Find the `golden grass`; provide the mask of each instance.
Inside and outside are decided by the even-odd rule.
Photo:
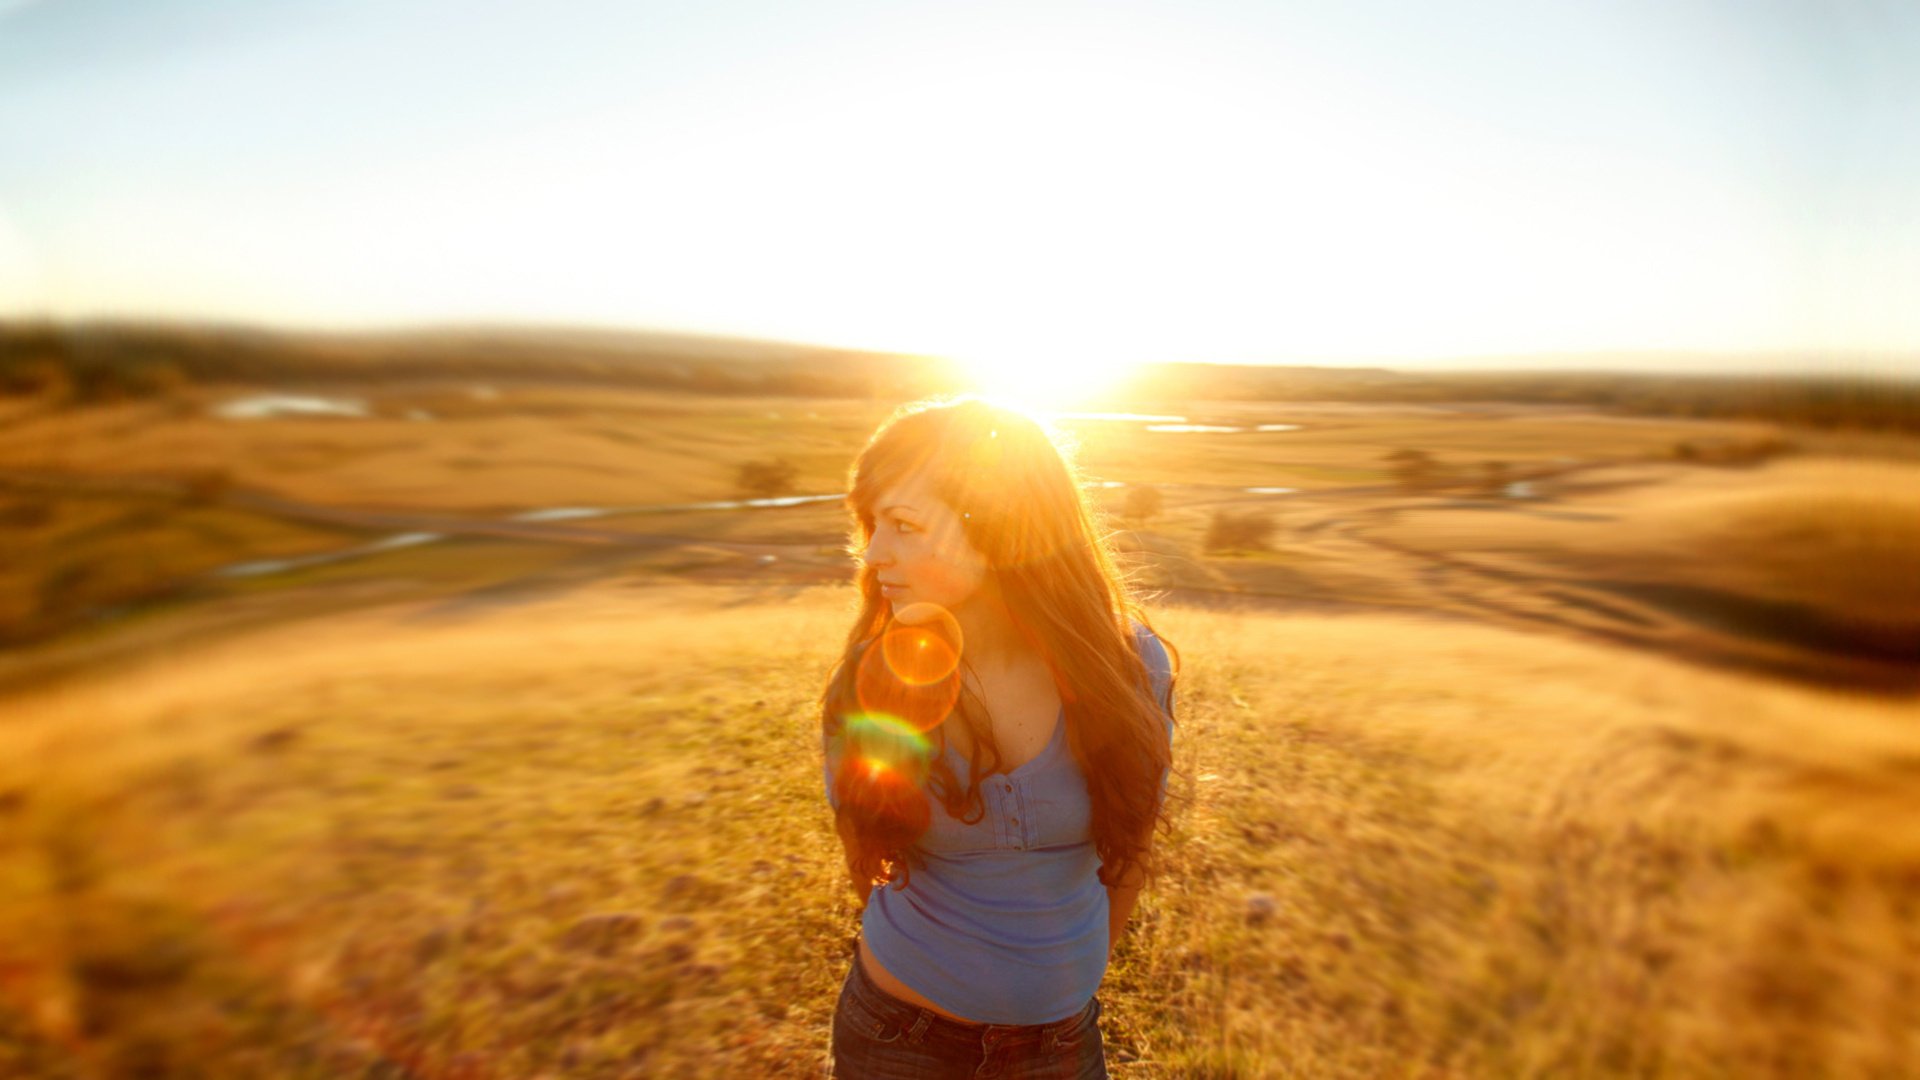
[[[1504,513],[1415,505],[1398,513],[1379,533],[1423,551],[1456,555],[1477,553],[1530,559],[1572,574],[1681,582],[1771,600],[1803,604],[1861,621],[1920,626],[1920,466],[1889,461],[1813,457],[1785,460],[1751,470],[1707,470],[1677,466],[1635,466],[1592,475],[1591,482],[1628,481],[1623,490],[1580,495],[1575,514],[1515,512]]]
[[[838,491],[853,451],[887,410],[873,403],[701,398],[615,390],[507,386],[487,401],[474,400],[464,387],[341,388],[339,395],[365,399],[375,415],[370,419],[288,418],[230,422],[207,413],[217,403],[259,391],[256,387],[198,387],[169,401],[129,403],[29,416],[0,429],[0,467],[95,476],[222,473],[237,487],[325,505],[493,513],[559,505],[621,505],[674,503],[731,497],[737,463],[758,456],[787,456],[800,467],[799,487],[807,491]],[[426,422],[406,418],[417,407],[436,417]]]
[[[712,398],[599,388],[509,386],[479,401],[462,385],[340,389],[341,394],[366,399],[375,418],[222,421],[208,414],[209,407],[259,388],[203,387],[183,391],[174,399],[25,415],[0,428],[0,467],[97,476],[222,472],[237,487],[319,504],[490,513],[546,506],[678,503],[732,497],[736,466],[752,458],[785,457],[799,468],[798,490],[816,494],[843,490],[846,466],[892,403],[834,400]],[[1508,407],[1489,412],[1456,412],[1429,407],[1353,406],[1234,402],[1191,405],[1195,416],[1241,423],[1302,421],[1308,427],[1289,433],[1172,436],[1123,425],[1070,425],[1090,474],[1135,483],[1208,483],[1326,488],[1387,479],[1383,454],[1397,447],[1424,448],[1450,464],[1473,467],[1495,458],[1515,465],[1664,454],[1676,439],[1754,438],[1777,430],[1769,425],[1689,421],[1623,421],[1563,410]],[[406,419],[414,408],[436,417],[424,423]]]
[[[0,643],[14,633],[63,623],[77,614],[170,594],[224,566],[270,557],[279,558],[335,550],[356,542],[352,533],[285,521],[214,505],[196,505],[161,496],[101,497],[63,497],[53,492],[35,491],[0,496],[0,512],[17,520],[0,528]]]
[[[845,591],[605,585],[538,602],[450,616],[411,606],[328,616],[0,704],[0,1074],[358,1075],[393,1060],[423,1076],[803,1076],[817,1070],[854,920],[820,788],[814,696],[851,607]],[[1166,608],[1155,619],[1185,656],[1167,860],[1104,984],[1110,1059],[1116,1076],[1894,1076],[1920,1069],[1920,711],[1913,705],[1762,683],[1613,649],[1417,619],[1230,614]]]
[[[1423,449],[1448,466],[1476,469],[1485,461],[1502,461],[1517,468],[1562,465],[1568,461],[1664,456],[1676,440],[1756,438],[1778,430],[1770,425],[1688,421],[1620,420],[1557,409],[1505,407],[1488,412],[1382,405],[1331,410],[1280,402],[1272,403],[1216,403],[1185,409],[1224,423],[1298,422],[1305,426],[1293,432],[1208,435],[1157,435],[1118,427],[1091,427],[1078,431],[1083,463],[1096,475],[1142,483],[1183,484],[1202,476],[1209,483],[1296,487],[1306,491],[1386,482],[1392,478],[1384,455],[1398,448]]]
[[[1717,509],[1725,515],[1713,538],[1703,538],[1705,549],[1730,555],[1741,579],[1734,588],[1811,602],[1866,619],[1920,619],[1920,468],[1863,468],[1855,482],[1731,500]]]
[[[676,504],[734,497],[736,469],[747,460],[779,457],[795,463],[800,493],[840,492],[848,463],[891,402],[721,398],[565,385],[503,385],[480,397],[467,382],[337,388],[368,403],[374,419],[222,420],[208,409],[260,388],[205,386],[180,389],[173,398],[60,411],[22,411],[0,430],[0,473],[83,478],[106,489],[93,497],[99,514],[127,515],[166,493],[130,489],[112,506],[114,485],[188,482],[204,504],[261,493],[313,506],[407,511],[426,521],[447,514],[492,518],[533,508]],[[1419,447],[1467,473],[1494,459],[1520,470],[1662,455],[1675,441],[1756,438],[1772,432],[1768,425],[1612,418],[1555,407],[1358,405],[1333,403],[1210,402],[1178,407],[1198,419],[1238,424],[1297,420],[1301,431],[1227,435],[1151,433],[1131,425],[1065,424],[1087,473],[1096,479],[1171,485],[1167,514],[1150,526],[1176,548],[1153,567],[1160,584],[1383,602],[1424,603],[1420,590],[1405,588],[1403,567],[1373,575],[1380,553],[1285,543],[1281,560],[1311,559],[1311,571],[1272,571],[1265,556],[1212,561],[1198,550],[1208,513],[1237,486],[1293,487],[1307,494],[1286,500],[1290,516],[1315,498],[1393,500],[1393,496],[1327,493],[1390,481],[1384,456],[1397,447]],[[104,549],[55,558],[72,529],[36,528],[8,561],[10,581],[0,581],[0,623],[29,638],[70,618],[74,610],[132,600],[226,562],[284,557],[326,546],[321,530],[277,526],[257,514],[236,530],[246,542],[221,544],[187,529],[186,519],[107,527]],[[836,506],[764,514],[646,515],[597,519],[594,528],[693,535],[707,540],[836,544],[845,526]]]

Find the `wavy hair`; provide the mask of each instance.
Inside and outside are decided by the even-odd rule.
[[[1165,820],[1161,781],[1172,761],[1166,726],[1144,659],[1137,653],[1132,623],[1152,628],[1097,524],[1070,452],[1033,417],[968,395],[903,404],[876,431],[849,470],[850,553],[860,560],[875,530],[875,500],[890,487],[918,473],[959,516],[968,541],[984,556],[1020,636],[1048,667],[1063,703],[1066,740],[1085,777],[1091,804],[1091,824],[1103,885],[1128,884],[1135,871],[1151,876],[1150,831]],[[955,670],[952,706],[944,721],[964,723],[974,749],[964,783],[945,756],[946,724],[925,725],[932,748],[914,782],[890,791],[847,781],[846,770],[860,768],[859,755],[843,755],[836,776],[836,825],[849,850],[849,867],[856,883],[908,882],[914,843],[929,825],[922,781],[953,817],[972,824],[986,812],[979,785],[1002,761],[986,710]],[[821,698],[823,734],[829,746],[844,745],[848,719],[864,712],[857,677],[863,657],[894,624],[891,606],[881,593],[876,570],[862,561],[858,574],[859,610]],[[1179,654],[1161,639],[1176,670]]]

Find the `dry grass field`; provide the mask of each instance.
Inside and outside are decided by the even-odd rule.
[[[9,700],[0,741],[1,1073],[31,1076],[802,1076],[816,1073],[855,922],[820,790],[814,700],[850,598],[836,588],[604,585],[450,616],[427,603],[385,606],[284,625]],[[1110,1052],[1118,1076],[1904,1076],[1920,1066],[1920,710],[1911,703],[1770,683],[1625,649],[1411,618],[1166,609],[1156,619],[1186,656],[1166,861],[1105,984]]]
[[[1798,655],[1809,650],[1910,666],[1920,662],[1920,611],[1908,589],[1882,590],[1879,581],[1913,577],[1914,461],[1907,442],[1784,432],[1774,425],[1617,417],[1568,406],[1189,403],[1181,418],[1229,432],[1163,433],[1142,422],[1064,421],[1100,504],[1118,516],[1133,488],[1155,487],[1164,508],[1146,520],[1116,521],[1143,585],[1203,594],[1434,612],[1590,635],[1812,677],[1827,662]],[[891,403],[840,400],[713,398],[607,388],[449,383],[329,390],[364,416],[228,420],[217,412],[260,388],[184,386],[164,398],[68,409],[7,402],[0,431],[0,645],[20,645],[171,606],[270,592],[289,610],[348,585],[392,594],[605,575],[610,568],[704,580],[845,581],[841,511],[831,502],[752,512],[696,506],[739,497],[738,471],[755,459],[791,463],[793,494],[831,495],[844,489],[846,464]],[[1262,550],[1215,552],[1205,542],[1214,517],[1228,512],[1271,516],[1278,540]],[[1389,454],[1411,449],[1431,456],[1435,486],[1404,491]],[[1774,463],[1716,464],[1722,448],[1773,443],[1800,451]],[[1842,663],[1828,681],[1890,680],[1887,674]],[[396,537],[431,538],[435,547],[363,553]],[[289,559],[296,563],[264,578],[227,570]],[[1485,475],[1531,490],[1509,499]],[[1868,540],[1855,535],[1864,515],[1881,522]],[[1737,527],[1720,519],[1723,508],[1750,517]],[[1852,495],[1838,506],[1829,478]]]
[[[791,461],[796,494],[829,494],[887,403],[687,396],[544,386],[369,388],[365,418],[218,419],[211,411],[252,389],[187,386],[162,399],[67,410],[0,404],[0,1076],[580,1077],[817,1075],[855,921],[819,783],[816,696],[850,611],[842,511],[833,502],[764,509],[686,506],[735,498],[742,463]],[[1103,987],[1112,1071],[1135,1077],[1899,1077],[1920,1073],[1920,459],[1909,440],[1521,406],[1258,405],[1241,402],[1163,409],[1231,432],[1150,432],[1142,422],[1087,420],[1066,425],[1131,571],[1185,660],[1165,862]],[[1221,513],[1268,515],[1270,543],[1222,548],[1208,541]],[[1440,481],[1410,486],[1386,455],[1407,448],[1430,454]],[[1162,505],[1125,519],[1128,494],[1150,484]],[[1791,449],[1745,460],[1732,451],[1771,440]]]

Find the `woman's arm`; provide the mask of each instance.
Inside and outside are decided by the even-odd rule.
[[[836,795],[834,770],[836,762],[833,740],[823,737],[823,784],[825,796],[835,818],[836,830],[843,848],[849,884],[855,895],[856,910],[864,910],[870,889],[864,888],[855,870],[858,842],[849,822],[839,812],[839,801]]]
[[[843,847],[848,874],[848,882],[854,893],[856,910],[864,911],[871,889],[871,883],[862,884],[855,870],[858,841],[852,830],[851,825],[844,817],[836,814],[836,828]]]
[[[1115,948],[1124,932],[1131,913],[1136,904],[1141,889],[1138,885],[1129,887],[1109,887],[1107,891],[1109,902],[1109,936],[1108,959],[1110,963]]]
[[[1137,862],[1124,883],[1106,887],[1109,904],[1109,937],[1108,960],[1112,958],[1113,952],[1124,933],[1132,911],[1136,904],[1144,883],[1144,875]]]
[[[1109,962],[1117,944],[1123,935],[1144,883],[1143,865],[1150,853],[1152,833],[1150,825],[1140,850],[1140,861],[1135,863],[1127,878],[1119,884],[1107,888],[1109,904]],[[1166,717],[1169,748],[1173,735],[1174,698],[1171,662],[1165,647],[1155,635],[1143,625],[1136,624],[1135,630],[1142,656],[1151,677],[1155,696]],[[1165,798],[1168,772],[1161,777],[1161,799]]]

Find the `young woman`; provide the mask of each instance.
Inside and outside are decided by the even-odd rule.
[[[879,428],[853,465],[848,504],[854,518],[860,610],[822,698],[826,791],[863,916],[861,938],[833,1016],[832,1051],[836,1076],[859,1077],[1106,1076],[1095,991],[1147,875],[1153,826],[1161,818],[1171,758],[1174,663],[1118,574],[1070,463],[1039,423],[1013,410],[964,398],[904,406]]]

